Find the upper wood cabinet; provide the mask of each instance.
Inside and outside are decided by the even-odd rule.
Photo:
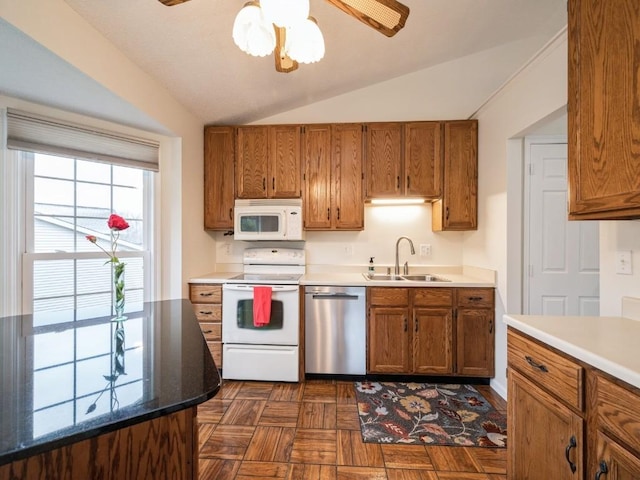
[[[301,142],[301,127],[297,125],[277,125],[273,126],[245,126],[237,128],[236,157],[236,198],[301,198],[301,167],[300,154]]]
[[[433,202],[432,215],[432,230],[436,231],[455,230],[477,230],[477,204],[478,158],[477,151],[478,125],[477,120],[464,120],[462,121],[450,121],[444,122],[444,144],[443,185],[442,198]]]
[[[212,230],[225,230],[233,228],[234,186],[234,151],[235,129],[231,127],[205,127],[204,137],[204,228]]]
[[[366,165],[365,169],[366,185],[366,198],[392,198],[400,196],[435,198],[440,197],[442,177],[441,169],[442,161],[440,146],[440,122],[413,122],[409,123],[371,123],[366,125]]]
[[[640,82],[638,75],[640,68],[640,11],[637,0],[568,0],[568,35],[569,56],[568,71],[568,127],[569,219],[640,218]]]
[[[362,126],[358,124],[338,124],[334,125],[311,125],[304,127],[302,139],[303,148],[304,224],[306,230],[362,230],[364,226],[364,211],[362,181]]]

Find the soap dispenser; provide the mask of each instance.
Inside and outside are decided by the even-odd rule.
[[[369,273],[373,274],[375,271],[374,262],[374,258],[376,257],[370,257],[368,270],[369,272]]]

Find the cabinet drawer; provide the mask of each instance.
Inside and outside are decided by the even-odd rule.
[[[598,374],[597,381],[597,415],[599,427],[610,432],[624,442],[640,451],[638,444],[638,440],[640,437],[640,394],[636,391],[634,392],[629,389],[620,386]]]
[[[196,317],[200,322],[220,322],[222,318],[222,309],[221,305],[209,304],[197,304],[196,302],[193,306]]]
[[[192,303],[221,303],[222,297],[222,285],[200,284],[189,284],[189,297]]]
[[[450,288],[441,288],[421,288],[413,289],[414,297],[413,306],[426,306],[449,307],[453,306],[454,289]]]
[[[510,330],[508,334],[508,360],[509,366],[517,369],[543,388],[554,394],[570,406],[582,411],[583,407],[583,368],[578,364],[532,341],[517,334]]]
[[[409,303],[409,289],[405,288],[385,287],[371,287],[369,291],[370,305],[391,306],[401,306],[406,307]]]
[[[200,323],[200,326],[206,341],[214,341],[221,342],[221,323]]]
[[[494,289],[490,288],[458,288],[458,294],[457,305],[460,307],[470,307],[489,308],[493,308],[494,304]]]

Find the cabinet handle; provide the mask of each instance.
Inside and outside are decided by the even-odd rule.
[[[340,209],[338,206],[337,211],[337,219],[339,222],[340,218]]]
[[[606,461],[602,460],[599,465],[599,468],[595,475],[595,480],[600,480],[602,474],[607,474],[608,472],[608,467]]]
[[[210,315],[214,312],[210,311],[199,311],[199,314],[206,315]]]
[[[493,320],[490,320],[489,323],[489,333],[492,334],[493,334]]]
[[[327,211],[327,220],[330,220],[330,208],[328,208]]]
[[[233,210],[231,207],[229,210],[229,219],[232,220],[233,218]]]
[[[397,176],[397,188],[399,191],[400,187],[400,176]]]
[[[275,190],[275,177],[272,177],[272,190]]]
[[[546,373],[548,372],[548,368],[543,364],[537,363],[537,362],[533,360],[533,358],[529,356],[525,356],[526,361],[528,362],[530,366],[539,370]]]
[[[266,178],[263,177],[263,190],[266,190]]]
[[[576,465],[570,459],[570,450],[577,447],[577,442],[575,436],[572,436],[565,450],[565,457],[569,465],[572,472],[573,473],[575,473],[576,469]]]
[[[406,317],[404,319],[404,332],[407,332],[408,330],[408,321]]]
[[[204,330],[203,332],[204,334],[208,334],[213,333],[213,330]]]
[[[472,301],[480,301],[484,298],[480,296],[471,296],[467,298],[469,299],[467,300]]]
[[[209,297],[213,295],[213,293],[211,292],[202,292],[198,294],[202,297]]]
[[[445,212],[445,220],[448,220],[449,218],[449,207],[446,207]]]
[[[407,176],[407,189],[410,189],[410,176]]]

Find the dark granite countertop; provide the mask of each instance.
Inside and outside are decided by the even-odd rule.
[[[128,320],[120,323],[110,321],[111,316],[97,316],[88,310],[17,316],[0,318],[0,465],[181,410],[201,403],[217,394],[221,381],[189,300],[168,300],[127,306]]]

